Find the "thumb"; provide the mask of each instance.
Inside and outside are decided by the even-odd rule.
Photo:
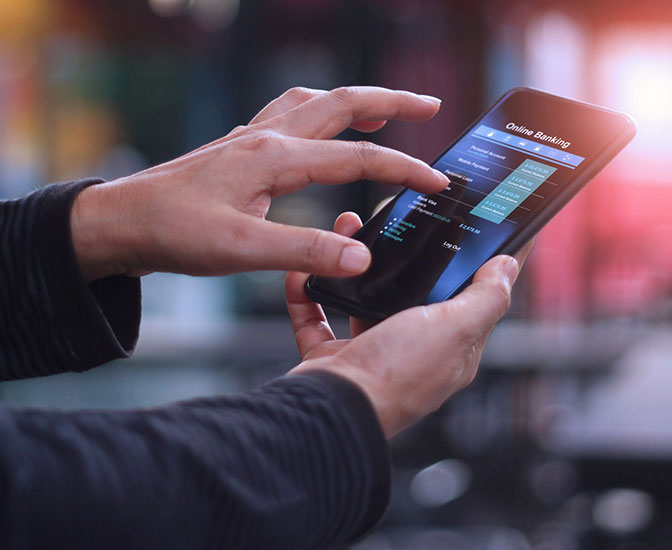
[[[472,284],[457,296],[451,300],[457,308],[464,307],[469,313],[464,320],[467,330],[483,331],[486,327],[492,328],[504,315],[508,310],[510,303],[512,287],[519,273],[519,265],[516,259],[510,256],[500,255],[486,262],[475,274]]]
[[[316,229],[279,224],[265,220],[258,220],[256,231],[256,269],[273,269],[304,272],[330,276],[348,277],[359,274],[367,269],[371,261],[370,250],[361,242],[332,232]]]

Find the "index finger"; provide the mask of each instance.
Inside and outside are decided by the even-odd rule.
[[[347,128],[362,121],[371,121],[380,122],[392,119],[415,121],[428,120],[436,114],[442,102],[438,98],[420,95],[410,92],[374,87],[347,87],[336,89],[305,102],[292,109],[261,124],[275,131],[288,136],[322,139],[334,137]]]
[[[306,186],[313,182],[323,184],[340,184],[363,179],[368,179],[385,183],[405,186],[422,193],[439,193],[451,182],[446,175],[423,162],[401,152],[364,141],[358,142],[331,140],[319,140],[295,139],[285,141],[287,146],[274,152],[278,159],[275,164],[278,172],[272,192],[273,196],[288,194]]]

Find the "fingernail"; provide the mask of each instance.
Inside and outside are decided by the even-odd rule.
[[[433,104],[434,105],[441,105],[442,101],[442,100],[436,97],[429,95],[420,95],[421,98]]]
[[[510,256],[506,256],[502,266],[502,270],[508,281],[512,287],[516,280],[519,273],[519,267],[518,263],[516,259]]]
[[[450,183],[451,181],[447,175],[439,170],[435,169],[432,170],[442,179],[442,181],[447,184],[446,185]]]
[[[344,248],[340,257],[339,266],[345,271],[353,273],[360,273],[370,264],[370,253],[367,247],[363,245],[349,245]]]

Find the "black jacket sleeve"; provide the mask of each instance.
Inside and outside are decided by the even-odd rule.
[[[136,344],[140,318],[140,280],[124,277],[110,277],[87,285],[82,276],[75,256],[70,233],[70,210],[75,197],[83,188],[101,180],[84,180],[78,182],[47,186],[21,199],[0,201],[0,380],[5,380],[52,374],[67,371],[82,371],[120,357],[127,357]]]
[[[0,547],[4,549],[34,548],[101,549],[179,549],[224,548],[316,549],[351,540],[372,527],[382,515],[388,500],[390,470],[386,443],[369,401],[351,383],[331,374],[316,372],[311,374],[281,378],[249,393],[232,397],[203,399],[145,411],[57,413],[53,412],[0,410]]]
[[[390,469],[386,443],[371,405],[359,389],[339,376],[317,373],[281,378],[247,394],[193,401],[150,410],[110,412],[62,412],[0,408],[0,549],[98,549],[321,548],[357,537],[378,521],[389,499]],[[0,378],[7,379],[85,369],[128,354],[136,342],[140,314],[138,281],[121,277],[109,278],[87,286],[82,279],[70,241],[69,214],[76,193],[94,180],[44,188],[21,200],[0,202]]]

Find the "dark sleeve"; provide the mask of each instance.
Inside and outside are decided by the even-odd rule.
[[[252,392],[233,397],[201,399],[146,411],[63,413],[3,410],[0,418],[0,548],[135,549],[319,549],[354,539],[372,527],[380,519],[389,498],[390,470],[387,445],[369,401],[354,385],[338,376],[317,372],[278,379]]]
[[[85,180],[66,184],[51,185],[20,199],[0,201],[0,380],[5,380],[52,374],[67,371],[82,371],[120,357],[128,356],[136,344],[140,318],[140,284],[138,279],[123,277],[109,277],[87,286],[79,269],[70,234],[70,211],[77,192],[101,180]]]

